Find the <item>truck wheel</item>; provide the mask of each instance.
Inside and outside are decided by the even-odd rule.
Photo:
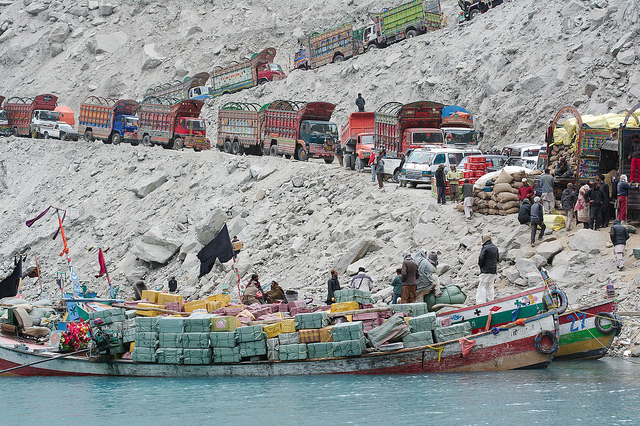
[[[413,188],[417,188],[417,183],[415,182],[410,182],[410,187]]]
[[[263,78],[259,80],[258,83],[260,85],[264,84],[270,81],[266,78]]]
[[[184,146],[184,142],[182,138],[177,138],[174,140],[173,149],[177,150],[181,150]]]
[[[91,131],[87,130],[84,134],[84,140],[87,142],[93,142],[93,135]]]
[[[334,162],[334,158],[336,157],[332,156],[330,157],[325,157],[324,160],[326,164],[332,164]]]
[[[14,137],[18,137],[19,136],[17,127],[14,127],[12,130],[12,134]]]
[[[367,160],[366,159],[358,158],[358,169],[359,171],[363,171],[365,168],[367,164]]]
[[[231,143],[229,140],[226,140],[223,145],[223,151],[226,153],[230,153],[231,151],[232,144]]]
[[[67,139],[67,134],[65,133],[61,133],[60,138],[61,141],[66,141]]]
[[[39,135],[38,133],[35,129],[31,131],[31,138],[36,139],[40,136]]]
[[[234,141],[231,147],[231,154],[236,155],[240,155],[240,151],[241,151],[239,142],[238,141]]]
[[[344,56],[340,54],[337,54],[333,59],[333,61],[331,62],[335,63],[344,61]]]
[[[417,35],[417,31],[413,30],[408,30],[406,34],[406,38],[410,39],[411,38],[415,37]]]
[[[278,154],[277,145],[274,144],[273,146],[272,144],[269,150],[269,155],[274,157],[278,156]]]
[[[48,132],[45,132],[44,135],[44,139],[49,139],[49,135]]]
[[[290,154],[286,154],[283,156],[287,159],[291,159],[291,155]]]
[[[113,133],[111,137],[111,141],[113,145],[119,145],[121,141],[121,135],[118,133]]]
[[[297,151],[298,160],[303,161],[308,161],[308,154],[304,147],[302,146],[300,146]]]
[[[481,13],[479,9],[475,8],[469,12],[469,20],[473,20],[475,17]]]
[[[144,135],[142,139],[142,144],[145,146],[152,146],[152,144],[151,139],[149,135]]]
[[[348,155],[344,155],[344,165],[345,169],[349,169],[350,167],[350,155],[346,154]]]
[[[137,138],[135,139],[131,139],[130,141],[130,145],[134,146],[138,146],[140,142],[139,141]]]
[[[400,174],[400,169],[396,169],[392,177],[392,181],[395,183],[399,183],[401,181],[399,180]]]
[[[374,43],[370,44],[370,45],[366,47],[366,52],[373,51],[375,51],[377,49],[377,45]]]

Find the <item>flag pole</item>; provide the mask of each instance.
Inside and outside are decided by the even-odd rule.
[[[110,290],[110,296],[113,300],[115,297],[114,290],[112,285],[106,264],[106,260],[104,260],[104,265],[105,273]],[[99,246],[100,250],[102,250],[102,246]],[[109,250],[109,248],[107,248],[107,250],[105,252]]]
[[[38,259],[37,260],[37,256],[34,256],[36,265],[36,271],[37,273],[40,286],[40,292],[38,296],[39,297],[41,297],[43,292],[43,286],[41,276]]]

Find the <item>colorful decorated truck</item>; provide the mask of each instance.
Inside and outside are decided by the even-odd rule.
[[[436,30],[441,28],[442,13],[439,0],[412,0],[398,6],[383,11],[383,12],[371,15],[372,24],[364,29],[362,43],[366,50],[377,47],[384,47],[390,44],[430,31]]]
[[[223,67],[215,67],[211,74],[211,80],[212,96],[218,96],[222,94],[232,93],[261,84],[272,81],[284,79],[286,75],[280,66],[273,63],[276,52],[276,48],[267,48],[255,54],[250,58],[246,58]]]
[[[183,81],[176,81],[172,83],[167,83],[150,88],[145,92],[145,96],[152,96],[169,98],[173,98],[178,100],[195,99],[201,100],[210,98],[214,96],[212,88],[206,85],[211,75],[206,72],[202,72],[190,77],[186,77]]]
[[[326,163],[333,163],[338,136],[337,125],[329,121],[336,105],[323,102],[300,102],[280,100],[266,104],[260,108],[255,104],[227,103],[219,111],[217,148],[230,153],[239,154],[243,152],[259,154],[282,155],[304,161],[311,157],[323,158]]]
[[[375,146],[375,112],[355,112],[350,114],[348,121],[341,131],[340,139],[344,157],[344,164],[346,168],[362,170],[367,165],[372,152]]]
[[[362,44],[358,40],[354,38],[354,31],[351,23],[347,23],[322,33],[313,33],[308,37],[301,41],[301,49],[295,54],[294,67],[297,69],[314,69],[323,65],[334,62],[340,62],[358,54],[362,49]]]
[[[193,99],[185,100],[148,96],[140,103],[138,129],[138,141],[147,146],[160,145],[164,148],[173,149],[192,148],[197,151],[210,148],[210,143],[206,136],[206,126],[204,120],[199,116],[204,104],[202,101]]]
[[[83,136],[85,141],[89,141],[100,140],[107,144],[111,143],[117,145],[122,141],[137,145],[138,141],[137,133],[138,119],[136,116],[139,106],[139,102],[132,100],[120,100],[93,96],[89,96],[82,102],[78,119],[78,133]]]
[[[0,96],[0,136],[9,136],[11,133],[8,122],[6,113],[2,107],[4,100],[4,96]]]
[[[13,97],[7,100],[4,105],[4,110],[6,114],[9,129],[14,136],[30,136],[35,138],[44,136],[48,129],[52,129],[59,120],[59,114],[54,111],[57,105],[57,96],[50,94],[44,94],[31,98],[27,98]]]

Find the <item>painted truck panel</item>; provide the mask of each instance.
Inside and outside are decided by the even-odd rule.
[[[43,94],[32,98],[25,98],[13,97],[7,100],[4,107],[7,117],[8,124],[13,134],[17,136],[28,136],[31,132],[31,124],[34,111],[39,110],[50,111],[54,111],[57,105],[57,96],[50,94]]]
[[[217,147],[222,150],[228,153],[236,153],[241,146],[244,150],[260,146],[261,142],[260,128],[261,114],[259,104],[239,103],[228,103],[219,109],[218,120],[218,126]]]
[[[276,52],[276,48],[267,48],[262,51],[253,55],[251,58],[243,58],[241,61],[233,63],[224,67],[216,67],[211,73],[211,83],[213,96],[218,96],[225,93],[231,93],[239,91],[243,89],[252,87],[262,82],[284,79],[286,76],[279,66],[273,67],[267,65],[272,65]]]
[[[204,102],[195,99],[178,101],[174,99],[151,96],[144,99],[140,105],[138,132],[139,141],[145,144],[156,144],[173,148],[175,143],[178,142],[176,148],[186,147],[198,150],[210,148],[209,141],[206,137],[206,130],[203,121],[199,117]]]
[[[5,98],[4,96],[0,96],[0,136],[9,136],[11,133],[6,113],[2,107]]]
[[[332,62],[350,58],[358,53],[358,44],[354,42],[352,23],[347,23],[325,32],[321,34],[314,34],[310,36],[302,42],[302,48],[296,53],[295,64],[295,68],[306,68],[313,69]]]
[[[210,74],[206,72],[202,72],[186,78],[182,81],[175,81],[172,83],[167,83],[150,88],[145,93],[145,97],[150,96],[173,98],[178,100],[195,99],[204,99],[212,97],[209,86],[207,88],[207,83],[210,77]]]
[[[103,98],[94,96],[90,96],[85,99],[81,105],[78,120],[78,133],[85,136],[85,139],[96,139],[105,142],[111,142],[114,134],[117,133],[121,140],[137,143],[137,126],[128,124],[126,118],[133,118],[137,112],[139,107],[139,102],[132,100],[119,100],[108,98]]]

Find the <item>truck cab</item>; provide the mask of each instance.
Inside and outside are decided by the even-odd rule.
[[[356,169],[361,172],[368,164],[371,155],[375,148],[375,133],[366,133],[358,135],[357,139],[356,148],[356,154],[358,158],[356,165]]]
[[[309,68],[308,62],[309,58],[308,50],[305,46],[301,46],[299,50],[296,53],[294,57],[294,69],[301,69],[305,70]]]
[[[365,49],[366,50],[377,47],[377,36],[375,26],[372,21],[369,25],[362,30],[362,42]]]
[[[257,68],[257,76],[259,84],[265,83],[269,81],[280,80],[286,78],[286,75],[282,69],[280,65],[269,62],[269,63],[260,64]]]
[[[48,138],[53,134],[55,125],[60,121],[60,115],[57,111],[43,110],[33,110],[30,128],[32,137],[37,138],[41,137]]]
[[[323,155],[331,154],[325,160],[329,158],[333,161],[336,145],[339,141],[338,132],[338,128],[336,124],[332,122],[311,120],[303,120],[300,124],[299,137],[307,144],[310,154],[316,154]]]
[[[133,115],[121,114],[117,114],[114,118],[113,127],[113,135],[118,134],[120,135],[121,139],[128,140],[137,141],[138,117]],[[114,136],[112,136],[112,141],[113,143]]]
[[[421,148],[427,146],[443,146],[445,142],[445,134],[441,129],[431,128],[410,128],[405,130],[403,134],[402,151],[406,152],[407,149],[414,148]]]
[[[195,99],[200,100],[212,98],[214,97],[214,92],[212,87],[208,86],[197,86],[199,87],[194,87],[190,89],[188,94],[190,99]]]
[[[0,109],[0,136],[9,136],[11,133],[6,113],[3,109]]]

